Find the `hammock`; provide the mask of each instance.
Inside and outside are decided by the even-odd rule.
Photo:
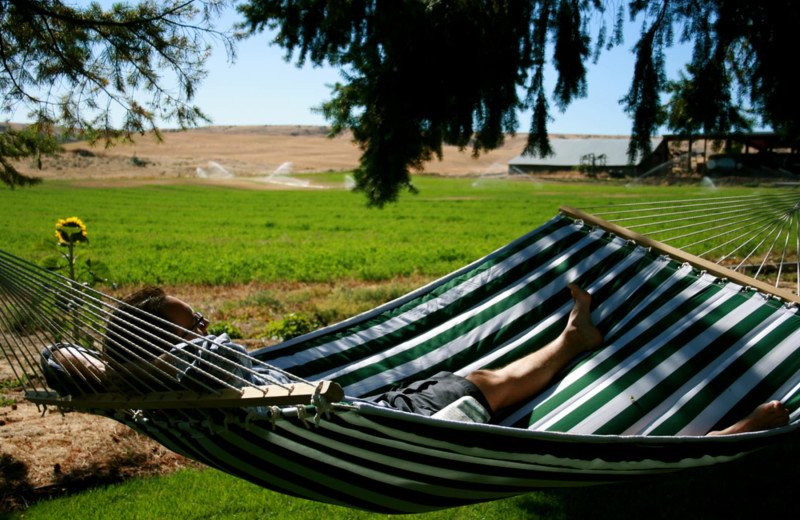
[[[4,355],[25,384],[28,398],[38,403],[77,408],[118,420],[178,453],[273,490],[308,499],[378,512],[397,513],[422,512],[513,496],[540,488],[608,483],[733,460],[797,430],[800,405],[800,323],[794,294],[772,291],[762,283],[697,261],[698,267],[666,256],[670,249],[650,240],[648,247],[589,223],[591,216],[565,207],[563,212],[530,233],[482,259],[400,299],[336,325],[244,356],[215,340],[212,358],[172,347],[180,338],[157,339],[143,323],[139,333],[177,365],[180,376],[165,386],[164,378],[131,372],[132,384],[113,393],[91,377],[66,382],[49,380],[40,365],[40,351],[45,345],[65,344],[94,362],[114,366],[93,350],[110,341],[106,323],[118,307],[135,318],[121,303],[5,253],[0,254],[0,334]],[[606,346],[577,361],[543,393],[505,413],[495,424],[478,424],[410,414],[358,400],[400,382],[424,378],[444,369],[464,375],[480,367],[499,367],[549,342],[561,332],[572,304],[565,286],[572,281],[593,294],[592,318],[604,335]],[[712,437],[702,435],[746,416],[758,403],[779,398],[792,412],[789,426],[762,432]],[[289,382],[258,380],[262,365],[280,369],[294,378]],[[52,387],[66,384],[74,395],[55,394]],[[136,352],[132,344],[119,340],[115,346]],[[236,370],[222,371],[219,363],[236,363]]]

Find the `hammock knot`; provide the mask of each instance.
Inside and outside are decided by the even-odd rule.
[[[276,430],[276,420],[280,417],[281,411],[278,406],[269,406],[270,416],[270,420],[273,432]]]
[[[314,421],[315,426],[318,427],[322,417],[323,412],[326,419],[330,419],[330,406],[326,397],[321,394],[323,386],[323,382],[320,382],[317,386],[311,400],[316,412],[315,414]]]
[[[306,410],[304,406],[303,405],[300,405],[296,406],[297,416],[302,422],[307,429],[311,429],[307,421],[306,416]]]
[[[257,413],[254,409],[250,409],[247,414],[245,418],[245,429],[250,432],[250,425],[252,420],[256,418],[257,418]]]

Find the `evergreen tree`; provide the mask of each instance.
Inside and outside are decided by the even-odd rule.
[[[558,76],[552,99],[559,110],[587,92],[585,64],[610,46],[622,44],[622,25],[627,18],[642,23],[642,32],[634,47],[635,61],[630,90],[621,101],[632,119],[631,162],[650,152],[650,139],[668,116],[659,96],[669,87],[664,70],[664,50],[677,40],[694,42],[694,55],[687,73],[692,89],[671,88],[675,95],[691,94],[693,117],[699,117],[705,130],[724,131],[746,127],[748,118],[741,107],[748,103],[760,123],[795,138],[800,137],[800,104],[793,92],[792,66],[785,60],[800,22],[800,1],[778,0],[757,3],[741,0],[631,0],[626,11],[623,4],[598,0],[250,0],[240,8],[245,17],[244,29],[252,35],[270,27],[278,30],[275,42],[300,63],[329,64],[340,68],[344,81],[333,86],[332,98],[320,108],[336,132],[349,128],[364,152],[356,175],[358,188],[366,192],[371,203],[379,205],[396,199],[400,189],[412,188],[409,172],[441,153],[443,143],[472,148],[474,154],[501,146],[504,133],[516,131],[518,110],[533,109],[526,152],[543,156],[552,153],[546,135],[550,108],[543,78],[549,52]],[[588,27],[597,27],[593,42]],[[698,100],[713,100],[697,107]]]
[[[58,139],[71,136],[108,142],[153,130],[159,138],[158,122],[174,122],[182,128],[208,120],[198,108],[190,104],[197,84],[205,75],[203,64],[210,50],[209,37],[220,37],[233,50],[227,37],[213,29],[212,22],[224,2],[220,0],[188,1],[184,0],[142,1],[132,6],[120,3],[105,10],[95,3],[76,8],[56,0],[0,0],[0,108],[6,115],[23,113],[36,122],[23,132],[8,128],[0,136],[0,180],[12,187],[35,183],[37,179],[22,175],[14,167],[12,160],[54,151]],[[114,114],[121,116],[121,121],[114,122]]]

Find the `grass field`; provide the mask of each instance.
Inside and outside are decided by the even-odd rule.
[[[209,184],[156,184],[134,187],[82,188],[71,182],[48,182],[36,188],[12,191],[0,187],[0,217],[5,224],[0,248],[35,261],[44,242],[54,246],[54,225],[58,218],[77,216],[87,224],[93,258],[106,262],[114,282],[123,286],[151,283],[221,286],[252,281],[384,281],[417,274],[426,277],[441,276],[492,251],[553,217],[562,203],[578,207],[614,202],[660,199],[669,200],[708,194],[700,188],[625,188],[621,186],[488,181],[473,186],[474,179],[417,178],[420,195],[403,195],[400,201],[381,210],[366,208],[363,195],[333,190],[305,191],[264,191],[237,189]],[[797,480],[798,448],[785,444],[768,448],[763,454],[722,466],[623,485],[530,493],[520,497],[425,515],[425,519],[610,518],[735,518],[784,512]],[[213,471],[185,470],[165,478],[140,479],[62,499],[43,502],[22,513],[10,513],[0,518],[51,519],[150,519],[249,518],[315,519],[324,517],[366,519],[387,517],[316,504],[275,494]],[[747,193],[747,189],[719,190],[720,195]]]
[[[539,185],[528,182],[484,181],[474,188],[474,179],[419,178],[420,195],[404,195],[399,202],[380,210],[365,207],[363,195],[337,190],[301,191],[258,191],[226,188],[214,185],[154,185],[131,188],[80,188],[71,183],[50,182],[34,189],[0,190],[0,216],[6,224],[0,243],[2,249],[35,261],[42,242],[54,244],[54,225],[58,218],[77,216],[87,225],[92,258],[107,263],[113,282],[124,286],[141,283],[221,285],[251,281],[289,281],[384,280],[413,274],[436,276],[445,274],[488,253],[552,218],[563,203],[578,207],[617,200],[674,199],[703,193],[697,188],[636,188],[566,184]]]

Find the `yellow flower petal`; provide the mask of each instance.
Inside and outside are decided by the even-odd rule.
[[[66,219],[58,219],[56,226],[56,235],[60,243],[72,243],[82,241],[86,241],[86,227],[82,221],[77,217],[71,217]],[[69,231],[65,230],[69,227]]]

